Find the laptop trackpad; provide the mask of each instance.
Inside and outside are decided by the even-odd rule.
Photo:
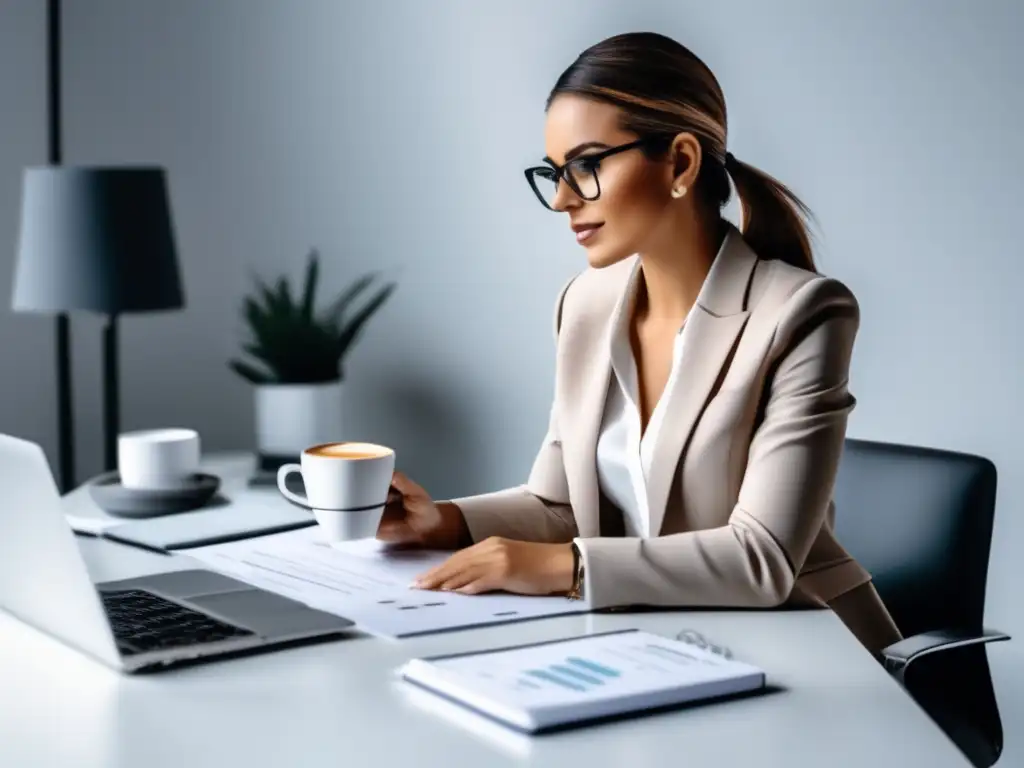
[[[218,594],[198,596],[185,601],[225,621],[250,629],[260,635],[272,638],[290,635],[343,629],[352,626],[353,622],[330,614],[312,609],[296,601],[259,589],[247,589]]]

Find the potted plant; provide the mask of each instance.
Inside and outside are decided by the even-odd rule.
[[[256,435],[260,469],[273,471],[282,463],[295,460],[302,450],[311,445],[344,439],[341,409],[345,359],[368,321],[383,305],[397,287],[393,282],[379,287],[357,308],[357,302],[376,282],[378,275],[371,272],[354,281],[321,312],[315,305],[319,271],[319,256],[315,248],[309,255],[301,295],[294,293],[286,277],[280,277],[273,289],[257,277],[255,293],[243,299],[242,314],[251,336],[242,349],[254,360],[230,359],[229,366],[239,375],[255,386]]]

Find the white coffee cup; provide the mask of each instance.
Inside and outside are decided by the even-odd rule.
[[[198,433],[192,429],[170,428],[134,431],[121,434],[118,438],[118,469],[121,485],[126,488],[140,490],[179,490],[188,486],[200,468],[200,439]]]
[[[312,511],[328,542],[333,543],[375,537],[388,497],[395,465],[395,452],[386,446],[362,442],[338,442],[313,446],[302,451],[299,464],[287,464],[280,467],[277,474],[278,487],[283,496],[292,503]],[[304,497],[286,488],[287,476],[295,472],[301,473],[306,493]]]

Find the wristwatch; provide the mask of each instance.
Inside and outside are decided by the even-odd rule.
[[[573,555],[573,568],[574,572],[572,586],[567,594],[567,598],[577,600],[582,599],[582,595],[584,580],[584,564],[582,555],[575,541],[571,542],[571,548]]]

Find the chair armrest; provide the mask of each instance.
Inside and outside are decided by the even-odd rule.
[[[895,675],[902,681],[906,668],[914,661],[931,654],[964,647],[1011,639],[1009,635],[994,629],[983,629],[980,633],[961,629],[945,629],[925,632],[903,639],[883,649],[882,654],[886,669]]]

